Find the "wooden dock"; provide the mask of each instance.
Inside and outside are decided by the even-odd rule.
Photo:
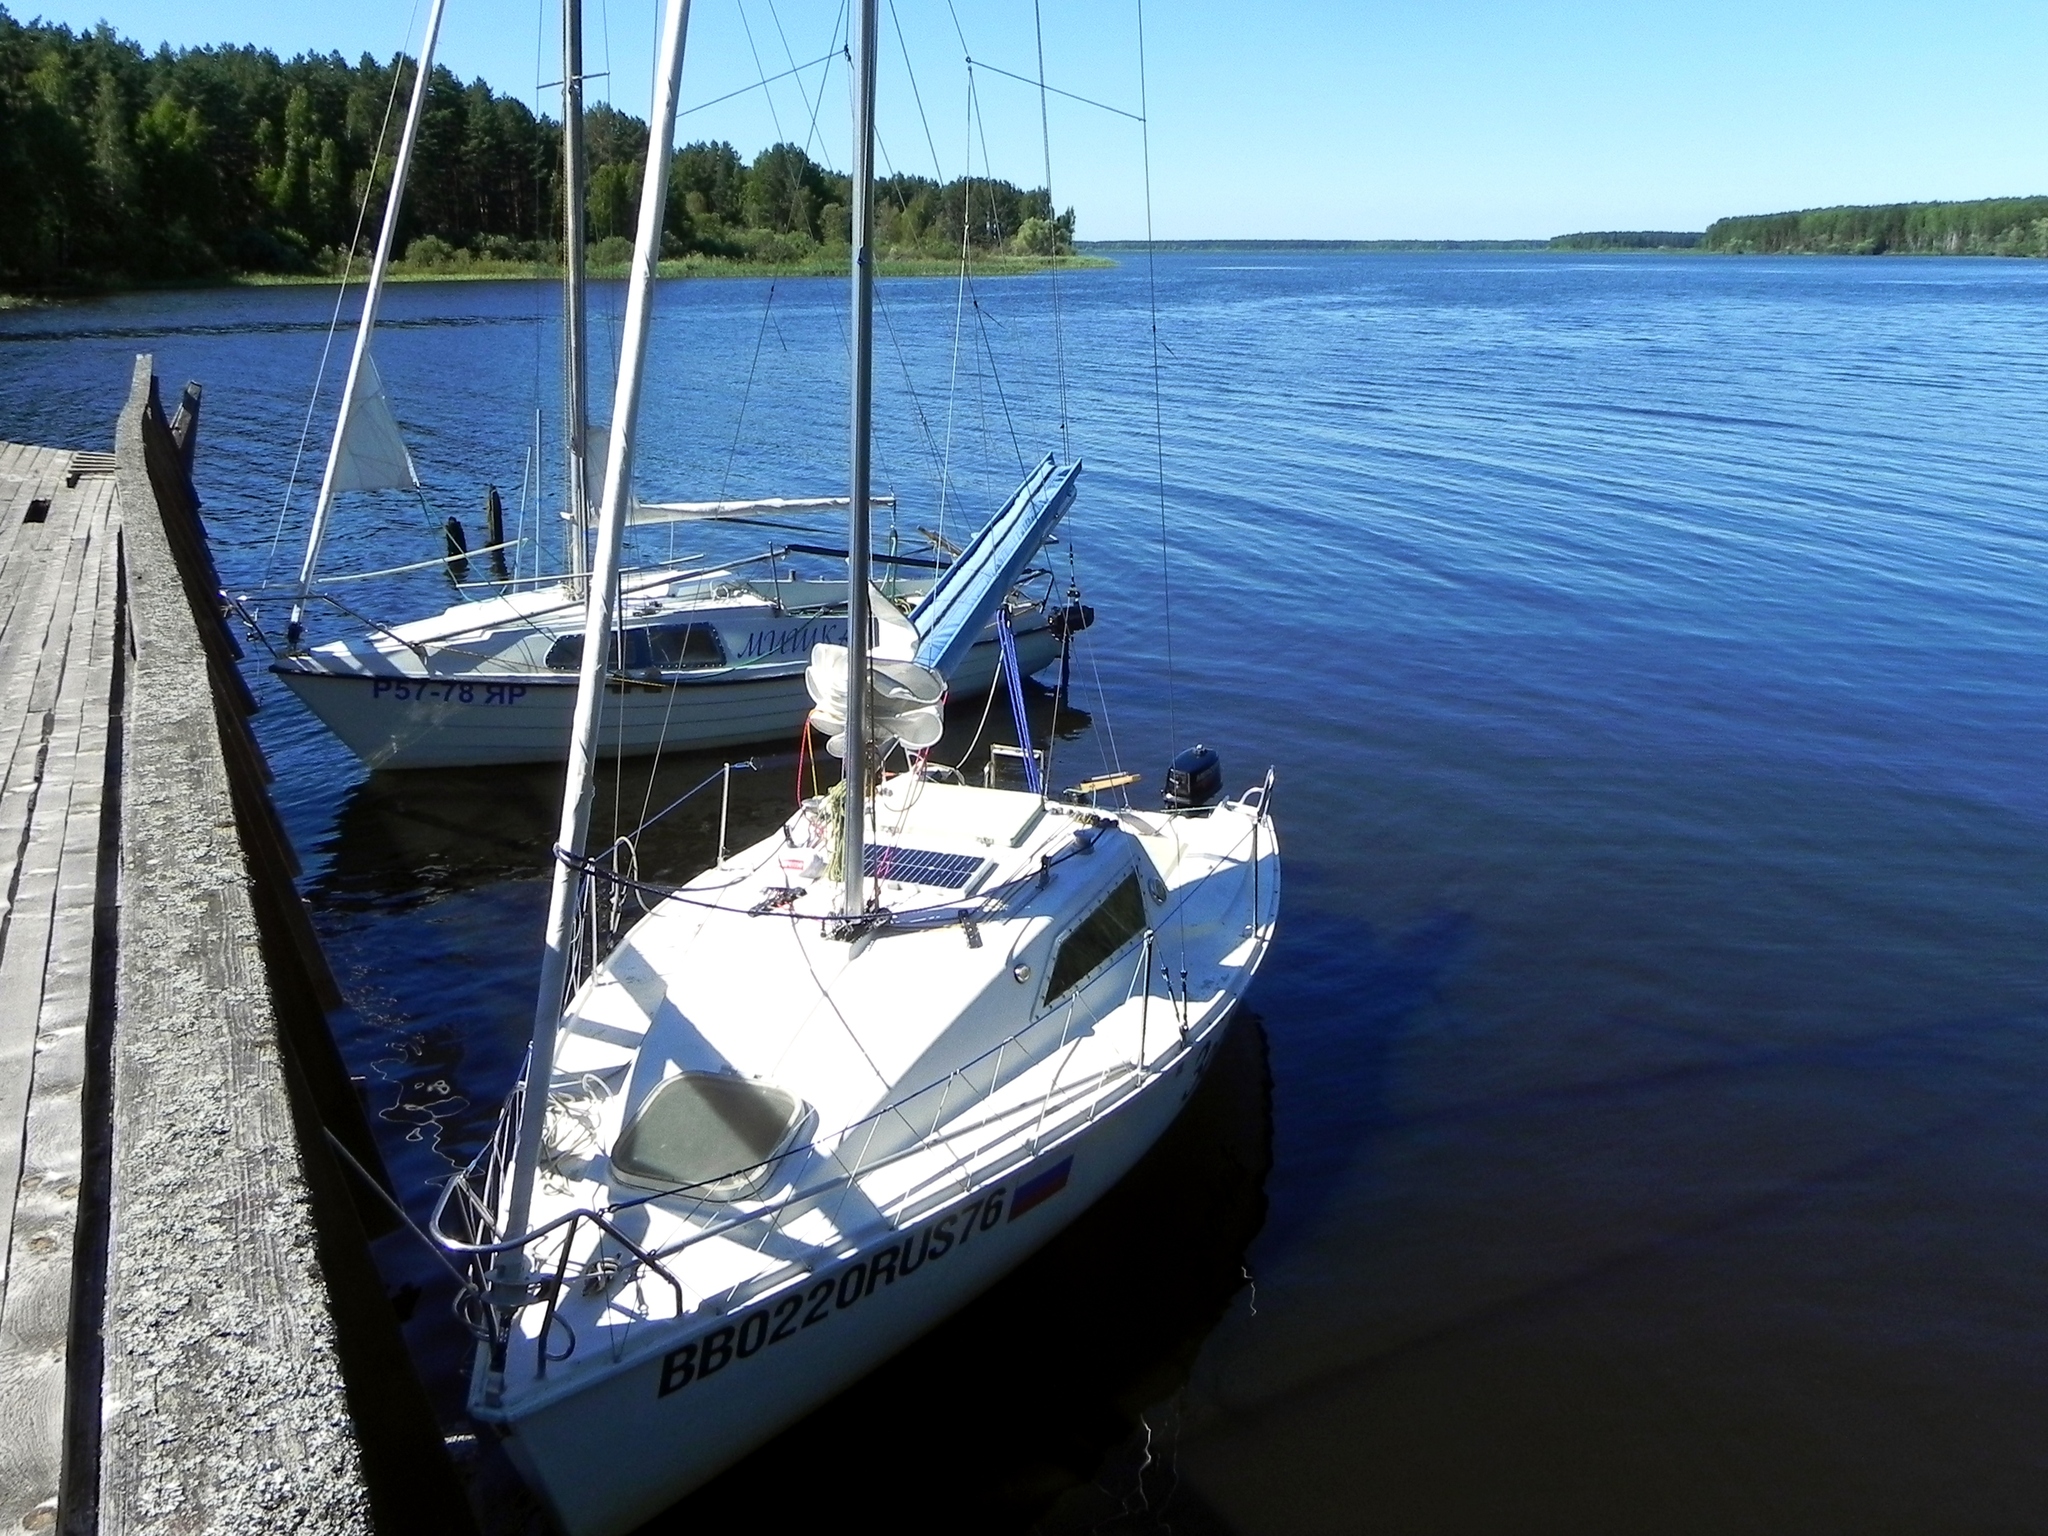
[[[332,1140],[372,1171],[380,1165],[325,1022],[338,1000],[294,886],[292,855],[272,805],[190,478],[200,394],[189,386],[175,422],[166,421],[146,356],[139,359],[112,453],[0,443],[0,1082],[0,1529],[76,1533],[465,1530],[471,1523],[372,1264],[368,1242],[386,1218],[332,1153]]]
[[[0,1515],[30,1529],[56,1522],[62,1473],[73,1291],[83,1279],[74,1250],[82,1178],[89,1022],[107,849],[104,828],[118,635],[106,621],[117,612],[120,571],[112,457],[8,444],[0,447],[0,731],[5,733],[5,778],[0,787],[0,873],[7,907],[0,919],[0,1190],[15,1193],[0,1206],[0,1481],[9,1498]]]

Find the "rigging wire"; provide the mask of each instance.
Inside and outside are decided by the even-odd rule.
[[[907,41],[896,12],[895,0],[889,0],[891,22],[896,31],[912,93],[928,145],[932,155],[936,178],[942,185],[945,179],[940,159],[917,84],[907,47]]]
[[[1040,89],[1139,122],[1145,121],[1142,115],[1066,90],[1048,85],[1042,78],[1042,62],[1041,58],[1041,78],[1035,80],[998,67],[983,60],[971,60],[976,66],[990,72],[1028,86],[1035,86]]]
[[[1135,0],[1140,81],[1141,119],[1146,215],[1146,250],[1153,392],[1156,477],[1159,519],[1163,633],[1170,739],[1178,743],[1176,684],[1174,660],[1170,567],[1171,560],[1166,499],[1163,434],[1163,413],[1156,273],[1156,243],[1154,238],[1149,149],[1149,108],[1144,41],[1143,0]],[[1187,938],[1185,912],[1177,907],[1176,935],[1178,940],[1180,967],[1185,989]]]
[[[368,210],[376,188],[376,168],[383,155],[392,116],[404,76],[402,55],[400,63],[394,66],[391,90],[373,154],[356,225],[345,260],[312,391],[307,407],[286,490],[267,553],[261,586],[268,587],[285,520],[289,512],[310,434],[311,425],[327,369],[355,257],[359,252],[367,221]],[[413,24],[417,21],[419,0],[415,0],[404,35],[409,43]]]
[[[1017,432],[987,331],[988,316],[975,295],[972,300],[980,337],[990,365],[990,375],[1012,442],[1020,475],[1028,470],[1021,448],[1021,440]]]
[[[961,251],[949,379],[945,458],[941,479],[937,533],[944,539],[951,486],[951,468],[962,334],[967,295],[970,245],[968,233],[972,191],[972,125],[974,82],[972,67],[967,66],[968,128],[962,187]],[[957,13],[953,19],[958,32]],[[935,168],[938,157],[934,148]],[[964,34],[961,45],[965,53]]]
[[[768,288],[754,350],[733,435],[719,486],[717,499],[723,501],[726,497],[732,469],[739,445],[750,398],[771,316],[776,285],[772,280]]]
[[[530,456],[535,519],[534,537],[537,546],[542,537],[540,502],[543,469],[542,454],[543,371],[545,283],[536,280],[533,286],[533,323],[534,348],[532,390],[536,430]],[[543,251],[551,199],[544,196],[545,182],[541,159],[534,158],[534,277],[543,278]],[[534,114],[540,120],[546,45],[546,5],[536,5],[536,34]],[[523,465],[518,537],[513,548],[512,573],[516,581],[520,574],[526,524],[528,475]],[[561,83],[564,133],[567,129],[567,113],[571,95],[568,81]],[[578,4],[581,0],[559,0],[562,5]],[[563,246],[564,270],[567,271],[567,251]]]
[[[767,89],[768,81],[767,73],[760,57],[746,12],[744,0],[736,0],[736,6],[760,80],[760,84],[775,128],[777,143],[786,142],[786,136],[781,126],[772,91]]]
[[[620,285],[605,283],[607,300],[605,322],[613,381],[617,378],[622,348],[620,328],[622,318],[619,309]],[[613,65],[609,42],[609,0],[600,0],[600,26],[605,66],[602,77],[605,81],[605,106],[614,107],[610,93]]]
[[[807,155],[813,144],[817,144],[825,169],[833,170],[828,147],[818,135],[818,120],[829,83],[829,63],[831,58],[844,54],[847,48],[840,43],[841,29],[847,18],[847,0],[843,0],[835,19],[832,34],[836,47],[821,60],[828,66],[820,80],[815,103],[797,70],[793,69],[788,73],[796,75],[799,92],[808,116],[808,131],[803,147]],[[786,56],[794,66],[793,53],[773,1],[767,0],[769,11]]]
[[[938,447],[918,393],[905,352],[893,322],[893,315],[882,295],[881,287],[878,283],[876,290],[877,307],[881,312],[902,372],[921,438],[936,470],[940,469],[940,457]]]
[[[782,44],[786,58],[793,67],[795,63],[793,53],[773,0],[767,0],[768,8],[779,39]],[[814,126],[818,109],[813,105],[810,95],[799,75],[797,82],[800,96]],[[821,80],[819,95],[821,102],[824,92],[824,84]],[[835,36],[838,27],[835,22]]]
[[[1141,100],[1141,138],[1143,149],[1147,273],[1156,471],[1164,629],[1163,636],[1170,738],[1178,742],[1169,538],[1163,441],[1163,414],[1153,209],[1149,151],[1149,103],[1147,95],[1143,0],[1135,0]]]
[[[844,49],[835,48],[829,52],[793,68],[746,85],[677,112],[678,119],[698,112],[765,88],[771,83],[793,77],[801,78],[802,73],[843,55]]]
[[[971,297],[984,350],[988,358],[991,382],[995,388],[1006,426],[1009,431],[1020,474],[1026,471],[1026,462],[1002,381],[1000,369],[987,333],[988,315],[975,292]],[[993,160],[987,145],[985,115],[980,112],[978,92],[970,91],[972,123],[981,143],[985,177],[993,183]],[[994,196],[987,198],[989,209],[990,231],[994,244],[1000,246],[1004,233]],[[969,61],[970,77],[973,66]]]
[[[818,120],[829,83],[831,60],[834,56],[851,55],[847,44],[842,43],[839,49],[827,54],[825,69],[820,81],[818,95],[814,105],[806,98],[806,104],[809,108],[809,122],[804,147],[806,155],[815,142],[827,170],[831,169],[829,149],[818,133]],[[847,5],[843,2],[835,20],[833,36],[836,43],[840,38],[840,28],[848,20]],[[800,94],[802,88],[799,78]]]
[[[773,307],[776,285],[772,280],[764,300],[762,316],[741,405],[721,479],[720,499],[724,499],[734,461],[743,435],[744,421],[767,330],[773,322]],[[803,84],[799,70],[795,67],[788,73],[797,75],[799,92],[809,113],[810,127],[804,148],[807,153],[816,136],[818,115],[829,84],[830,63],[843,49],[840,45],[840,31],[847,18],[847,6],[843,0],[834,20],[832,36],[833,48],[813,63],[824,63],[815,105]],[[646,801],[651,801],[654,783],[666,745],[668,728],[680,689],[671,687],[664,702],[663,722],[647,777]],[[782,130],[773,103],[773,94],[745,15],[744,0],[736,0],[760,79],[757,85],[769,102],[771,118],[775,120],[779,140]],[[618,836],[618,814],[624,803],[622,750],[617,776],[614,804],[614,837]],[[794,66],[793,54],[773,4],[773,0],[769,0],[769,7],[786,55]],[[625,696],[620,697],[620,731],[623,744]],[[787,344],[778,325],[775,331],[786,352]],[[672,550],[676,530],[672,525],[670,532]]]
[[[1055,263],[1049,273],[1053,324],[1059,432],[1063,459],[1070,462],[1072,457],[1069,439],[1068,401],[1058,269],[1059,221],[1053,196],[1049,133],[1049,115],[1045,77],[1040,0],[1033,0],[1034,28],[1037,47],[1041,117],[1041,131],[1048,218],[1052,226],[1053,255]]]

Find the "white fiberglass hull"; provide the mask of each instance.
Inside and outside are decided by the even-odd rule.
[[[873,796],[875,903],[869,925],[853,934],[831,913],[840,892],[824,855],[832,834],[827,801],[807,800],[782,828],[679,888],[641,917],[574,989],[553,1042],[544,1120],[504,1119],[497,1138],[445,1192],[434,1226],[442,1241],[471,1254],[480,1291],[496,1251],[523,1250],[536,1282],[485,1331],[469,1398],[571,1536],[615,1536],[672,1503],[854,1381],[1008,1272],[1105,1192],[1154,1144],[1195,1089],[1271,941],[1279,899],[1279,851],[1261,787],[1209,809],[1175,813],[1101,809],[909,773],[886,779]],[[535,1204],[501,1246],[512,1132],[538,1124]],[[754,1143],[647,1157],[643,1148],[701,1145],[768,1109]]]
[[[1105,1114],[1044,1147],[1008,1174],[867,1247],[686,1333],[653,1328],[643,1357],[596,1381],[575,1383],[557,1397],[522,1405],[515,1423],[503,1422],[506,1450],[570,1536],[599,1536],[626,1531],[662,1510],[901,1350],[1003,1277],[1105,1194],[1159,1138],[1195,1090],[1227,1025],[1234,997],[1193,1028],[1194,1048]]]
[[[374,674],[327,670],[295,657],[271,669],[368,767],[380,769],[428,769],[564,761],[568,753],[576,691],[573,674]],[[616,684],[606,693],[598,749],[603,756],[631,757],[667,750],[711,750],[794,736],[812,708],[801,661],[791,665],[682,675],[675,684]],[[997,644],[985,640],[974,647],[953,680],[955,698],[976,697],[994,684],[1000,662]],[[1016,633],[1020,670],[1027,676],[1043,669],[1058,656],[1059,641],[1040,623]]]

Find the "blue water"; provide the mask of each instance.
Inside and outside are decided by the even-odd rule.
[[[1102,614],[1078,661],[1059,777],[1122,760],[1156,780],[1175,746],[1209,741],[1236,785],[1276,768],[1288,892],[1234,1084],[1126,1202],[964,1323],[973,1348],[918,1357],[758,1463],[769,1474],[886,1420],[898,1470],[935,1434],[971,1526],[1262,1531],[2033,1530],[2048,1499],[2048,1331],[2038,1294],[2048,1243],[2048,737],[2048,267],[2021,262],[1200,253],[1062,277],[1034,279],[986,283],[963,313],[951,281],[888,281],[878,363],[881,467],[907,530],[936,522],[937,464],[950,463],[957,532],[1066,431],[1089,468],[1061,558]],[[253,671],[315,918],[356,1010],[340,1025],[399,1177],[413,1193],[487,1127],[527,1022],[557,776],[544,771],[372,778]],[[250,591],[296,562],[308,489],[270,549],[333,298],[298,289],[146,295],[0,315],[0,437],[103,447],[136,350],[207,386],[198,479],[227,581]],[[824,281],[665,284],[639,480],[645,495],[836,491],[844,457],[844,289]],[[431,522],[476,513],[488,479],[512,505],[555,371],[545,284],[398,288],[378,357],[428,484],[432,513],[392,497],[346,510],[330,565],[363,570],[432,556]],[[599,818],[627,826],[712,767],[691,759],[613,781]],[[734,837],[771,825],[794,791],[794,768],[772,760],[735,793]],[[710,858],[717,806],[695,800],[649,856],[671,874]],[[424,572],[358,587],[358,607],[405,616],[448,598]],[[1150,1220],[1164,1240],[1215,1223],[1200,1257],[1168,1264],[1128,1237]],[[409,1331],[447,1403],[454,1355],[424,1309]],[[1150,328],[1154,290],[1161,346],[1156,440]]]

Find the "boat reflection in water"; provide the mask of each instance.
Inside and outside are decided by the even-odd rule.
[[[491,885],[517,882],[533,895],[535,910],[544,910],[546,886],[534,871],[555,833],[563,768],[555,764],[441,770],[428,774],[371,772],[349,789],[330,834],[313,851],[318,867],[305,892],[316,911],[392,911]],[[667,805],[676,807],[642,835],[638,851],[642,879],[678,883],[716,861],[722,814],[728,849],[746,846],[773,831],[786,817],[795,799],[836,782],[840,766],[823,752],[801,761],[795,751],[764,750],[736,761],[728,794],[715,782],[730,757],[719,752],[672,752],[636,763],[623,778],[608,769],[597,776],[592,833],[635,827]],[[983,697],[949,709],[944,736],[935,752],[977,781],[989,762],[988,743],[1013,741],[1008,711]],[[1026,681],[1027,718],[1035,742],[1082,743],[1092,728],[1094,715],[1045,687]],[[1072,759],[1061,753],[1054,770],[1070,778],[1083,777],[1097,765],[1092,742]]]

